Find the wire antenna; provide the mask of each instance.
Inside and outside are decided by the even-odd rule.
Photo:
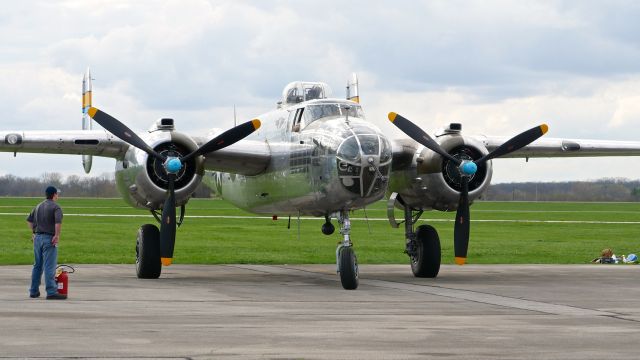
[[[372,234],[370,224],[366,210],[366,207],[363,207],[363,209],[365,216],[366,221],[368,228],[369,235],[371,235]]]

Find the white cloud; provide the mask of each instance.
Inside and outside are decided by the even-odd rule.
[[[241,121],[273,109],[285,84],[297,80],[328,81],[337,96],[342,96],[345,82],[352,71],[359,73],[362,101],[369,119],[396,137],[402,136],[385,118],[389,111],[399,112],[430,130],[461,121],[465,132],[509,136],[541,122],[549,122],[551,137],[640,140],[632,130],[640,126],[640,21],[640,5],[633,1],[592,2],[536,1],[374,1],[301,3],[293,1],[261,2],[229,1],[64,1],[28,1],[6,4],[0,17],[0,45],[4,49],[0,65],[0,107],[3,129],[74,129],[80,127],[80,82],[86,66],[91,65],[94,77],[94,103],[136,129],[145,129],[158,117],[174,117],[180,130],[192,131],[231,126],[234,103]],[[496,162],[496,181],[518,179],[528,172],[532,179],[598,178],[602,175],[638,177],[629,166],[607,166],[614,163],[581,159],[561,162],[567,171],[557,172],[557,166],[541,165],[537,170],[521,172],[516,161]],[[41,164],[32,168],[17,167],[9,154],[0,154],[5,162],[1,171],[36,175],[42,172],[39,167],[53,166],[66,172],[81,172],[79,159],[25,155],[24,162]],[[556,161],[534,160],[525,169]]]

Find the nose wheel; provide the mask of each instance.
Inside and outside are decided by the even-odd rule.
[[[358,267],[357,258],[350,239],[350,221],[348,211],[344,210],[338,214],[337,218],[341,228],[340,232],[343,236],[343,241],[337,246],[336,253],[337,271],[340,276],[341,283],[344,289],[351,290],[358,288]]]

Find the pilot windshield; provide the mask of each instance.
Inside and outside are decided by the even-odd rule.
[[[364,119],[364,115],[360,106],[340,104],[315,104],[306,106],[304,113],[305,121],[307,125],[316,120],[322,118],[343,116]]]

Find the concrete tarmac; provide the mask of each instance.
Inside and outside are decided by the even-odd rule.
[[[640,266],[622,265],[487,265],[443,266],[437,279],[420,279],[412,277],[408,265],[360,266],[360,288],[354,291],[342,290],[333,265],[272,266],[252,265],[175,265],[164,269],[159,280],[137,280],[134,265],[76,265],[76,273],[70,275],[70,291],[68,300],[54,301],[27,297],[31,266],[0,266],[0,359],[24,358],[123,359],[131,358],[196,359],[615,359],[640,359]]]

